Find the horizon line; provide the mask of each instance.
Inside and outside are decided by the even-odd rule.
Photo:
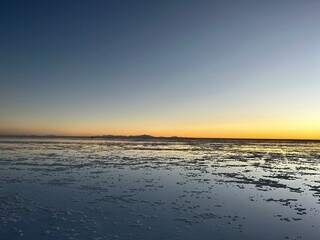
[[[179,136],[155,136],[147,134],[133,135],[115,135],[111,134],[95,135],[72,135],[40,134],[0,134],[0,138],[85,138],[89,139],[96,138],[100,138],[111,139],[111,138],[118,139],[122,138],[141,139],[168,139],[175,140],[173,139],[188,140],[255,140],[278,141],[315,141],[319,142],[320,139],[300,138],[262,138],[256,137],[258,138],[246,137],[201,137]]]

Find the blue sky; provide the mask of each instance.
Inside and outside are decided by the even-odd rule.
[[[320,28],[320,1],[304,1],[1,1],[0,20],[1,36],[0,41],[1,60],[0,83],[0,133],[65,134],[132,134],[177,135],[223,137],[265,137],[320,138],[320,114],[319,110],[320,70]]]

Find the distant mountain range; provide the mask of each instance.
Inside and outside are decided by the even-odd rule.
[[[158,136],[154,136],[145,134],[141,135],[99,135],[87,136],[65,135],[9,135],[1,135],[0,133],[0,138],[41,138],[41,139],[45,138],[49,138],[53,139],[57,138],[74,139],[97,139],[104,140],[102,139],[111,140],[125,140],[148,141],[156,140],[171,141],[210,141],[270,141],[299,142],[303,142],[307,141],[312,142],[319,142],[320,140],[316,139],[270,139],[248,138],[210,138],[184,137],[172,136],[168,137]]]
[[[6,134],[8,135],[0,135],[0,137],[5,138],[62,138],[83,139],[100,139],[121,140],[125,139],[140,140],[153,140],[157,139],[172,140],[193,139],[197,139],[195,138],[179,137],[175,136],[167,137],[157,137],[150,135],[142,134],[144,135],[100,135],[86,136],[66,135],[10,135]]]

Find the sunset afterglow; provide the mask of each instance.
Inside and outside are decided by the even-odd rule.
[[[6,19],[7,24],[2,35],[7,36],[1,39],[1,59],[2,63],[0,97],[0,134],[102,135],[107,134],[125,135],[148,134],[158,136],[167,136],[253,138],[305,138],[320,139],[320,115],[319,111],[320,95],[320,57],[319,3],[315,1],[283,1],[279,2],[267,1],[259,4],[227,3],[208,1],[204,4],[169,2],[161,4],[139,3],[86,4],[80,1],[75,9],[72,3],[56,3],[45,4],[40,1],[36,6],[30,7],[27,2],[16,7],[13,3],[1,8],[1,19]]]

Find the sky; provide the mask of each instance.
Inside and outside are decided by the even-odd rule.
[[[78,0],[50,1],[46,0],[30,1],[2,0],[0,7],[0,134],[27,134],[92,135],[112,134],[123,135],[149,134],[157,136],[219,137],[252,138],[296,138],[320,139],[320,1],[313,0],[241,1],[195,1],[183,0],[177,1],[126,1]]]

